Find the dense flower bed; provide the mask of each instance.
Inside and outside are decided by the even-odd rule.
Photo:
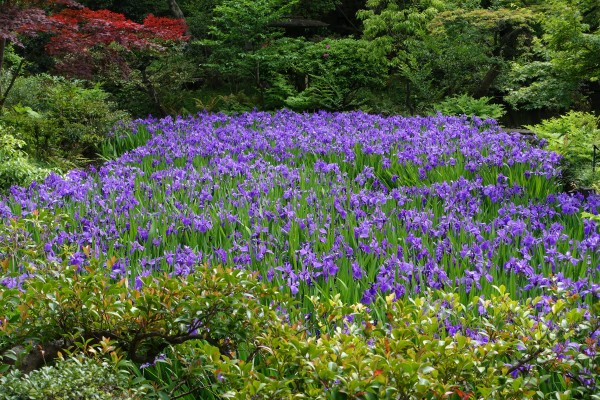
[[[141,127],[152,134],[151,140],[95,172],[74,171],[64,178],[56,176],[29,188],[13,188],[11,197],[0,203],[0,212],[5,221],[43,209],[69,215],[60,228],[43,238],[46,257],[53,260],[66,246],[73,251],[71,263],[85,265],[90,254],[104,261],[114,276],[149,275],[157,269],[185,275],[199,263],[216,263],[259,271],[264,279],[288,286],[294,295],[341,290],[344,300],[370,302],[379,293],[394,292],[398,298],[427,289],[457,288],[461,293],[488,292],[492,285],[506,284],[511,292],[529,296],[548,283],[553,274],[566,289],[586,297],[600,293],[597,251],[600,239],[594,222],[580,220],[580,211],[595,212],[600,200],[556,193],[552,182],[557,173],[557,156],[527,143],[518,135],[504,132],[492,121],[472,121],[450,117],[420,118],[387,118],[360,113],[302,115],[283,111],[277,114],[253,113],[230,118],[222,115],[143,121]],[[21,257],[8,269],[26,272],[27,260]],[[5,285],[17,284],[13,277],[3,280]],[[12,242],[6,235],[1,242]]]

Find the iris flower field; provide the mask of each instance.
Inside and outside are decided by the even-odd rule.
[[[559,186],[560,158],[536,142],[501,129],[495,121],[461,117],[383,117],[360,112],[300,114],[282,110],[274,114],[258,112],[230,116],[219,114],[137,121],[131,130],[119,129],[102,151],[109,160],[96,170],[74,170],[64,176],[55,175],[28,187],[14,187],[0,202],[0,273],[0,290],[23,291],[50,262],[68,264],[84,275],[91,265],[99,266],[111,282],[126,281],[128,290],[143,291],[153,276],[186,277],[201,268],[223,267],[230,271],[248,271],[258,282],[292,298],[296,305],[289,310],[270,302],[284,324],[312,320],[312,327],[320,326],[319,304],[333,301],[360,308],[370,320],[356,323],[363,330],[377,325],[386,331],[386,310],[394,304],[411,304],[419,310],[419,301],[451,295],[457,307],[465,307],[454,315],[441,313],[432,337],[453,339],[460,336],[480,347],[494,342],[489,329],[468,322],[488,318],[494,313],[494,296],[510,295],[511,299],[528,310],[523,316],[538,325],[545,325],[554,347],[518,354],[531,338],[517,337],[520,344],[503,354],[504,373],[521,391],[513,397],[477,390],[477,383],[457,381],[439,392],[429,391],[430,398],[536,398],[547,393],[561,392],[561,398],[588,398],[600,390],[598,356],[600,336],[597,307],[600,299],[600,238],[597,222],[581,213],[599,214],[600,196],[562,193]],[[319,378],[303,389],[323,387],[343,398],[384,398],[381,382],[374,384],[389,371],[377,367],[370,373],[372,388],[349,389],[351,380]],[[531,368],[561,367],[534,382],[526,382]],[[307,329],[305,336],[320,341],[326,332],[322,329]],[[408,397],[385,391],[388,398],[412,398]],[[392,328],[381,334],[393,342]],[[349,326],[354,320],[344,313],[343,319]],[[332,328],[330,335],[350,334]]]

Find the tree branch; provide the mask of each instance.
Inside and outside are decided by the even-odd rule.
[[[220,353],[224,355],[229,355],[227,344],[222,344],[218,341],[204,334],[185,334],[169,336],[163,334],[159,332],[149,332],[144,334],[138,335],[130,342],[127,352],[128,358],[134,362],[139,363],[143,363],[152,362],[160,353],[164,349],[169,345],[181,344],[191,340],[203,340],[213,346],[218,348]],[[138,353],[138,349],[141,343],[146,340],[153,338],[157,338],[162,340],[164,342],[157,345],[148,353],[142,355]]]
[[[508,370],[508,374],[516,371],[530,361],[539,355],[543,350],[544,349],[539,348],[534,352],[530,354],[522,359],[516,364]]]
[[[0,98],[0,110],[3,108],[8,95],[21,71],[24,61],[24,59],[21,59],[21,60],[16,71],[13,75],[9,84],[4,93]]]

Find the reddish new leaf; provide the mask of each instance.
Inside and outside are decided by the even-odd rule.
[[[143,25],[155,34],[155,35],[163,40],[177,41],[182,40],[187,40],[188,38],[184,36],[187,30],[187,27],[183,19],[174,19],[163,17],[156,17],[150,13],[145,19]]]
[[[95,11],[87,8],[77,10],[73,9],[66,9],[59,13],[50,17],[55,22],[55,26],[52,30],[54,35],[47,47],[48,52],[53,55],[81,54],[93,47],[100,45],[105,46],[114,43],[120,45],[125,51],[150,48],[161,49],[160,41],[178,41],[187,40],[184,36],[186,26],[184,20],[175,20],[167,18],[159,18],[149,15],[142,25],[127,19],[124,15],[107,10],[99,10]]]

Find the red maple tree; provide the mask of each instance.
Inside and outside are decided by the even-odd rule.
[[[127,19],[124,15],[107,10],[90,10],[71,0],[44,0],[12,1],[0,2],[0,73],[2,68],[3,52],[7,41],[21,46],[19,35],[33,35],[44,33],[51,35],[45,48],[46,52],[56,60],[55,69],[65,75],[91,79],[104,68],[115,67],[125,75],[132,69],[145,70],[153,58],[170,44],[186,41],[187,27],[183,19],[173,19],[148,15],[142,24]],[[0,107],[7,96],[0,91]],[[19,68],[13,78],[19,73]]]
[[[181,43],[189,39],[186,35],[187,27],[183,19],[173,19],[148,15],[141,24],[129,20],[124,15],[107,10],[66,9],[50,17],[52,22],[50,32],[52,36],[46,47],[47,53],[56,59],[56,69],[64,75],[93,79],[100,75],[116,71],[120,72],[122,78],[127,78],[132,69],[140,72],[142,86],[147,93],[157,112],[163,115],[167,113],[162,105],[157,92],[148,75],[147,69],[156,58],[161,56],[169,45]]]
[[[71,0],[0,0],[0,76],[3,72],[4,64],[4,56],[7,44],[12,43],[18,46],[23,46],[19,36],[24,35],[32,36],[36,34],[41,30],[50,29],[52,22],[48,17],[46,10],[52,9],[58,7],[71,7],[78,8],[82,6]],[[4,104],[5,100],[16,79],[20,72],[22,65],[22,61],[13,74],[6,88],[2,88],[2,83],[0,80],[0,109]]]
[[[107,10],[99,10],[95,11],[88,8],[81,9],[67,9],[49,17],[52,22],[50,31],[54,34],[46,48],[51,55],[79,54],[87,51],[94,47],[117,44],[125,50],[154,49],[161,49],[160,43],[167,41],[180,41],[185,40],[186,25],[185,21],[148,15],[142,25],[127,19],[124,15]]]
[[[52,23],[41,28],[52,34],[49,42],[46,46],[46,52],[56,58],[56,70],[65,75],[91,79],[97,74],[101,74],[103,69],[116,68],[125,76],[133,69],[144,69],[149,62],[148,54],[157,55],[169,44],[182,42],[188,39],[185,34],[187,28],[184,19],[159,18],[149,14],[141,24],[127,19],[124,15],[108,10],[92,10],[88,8],[66,9],[49,17]]]

